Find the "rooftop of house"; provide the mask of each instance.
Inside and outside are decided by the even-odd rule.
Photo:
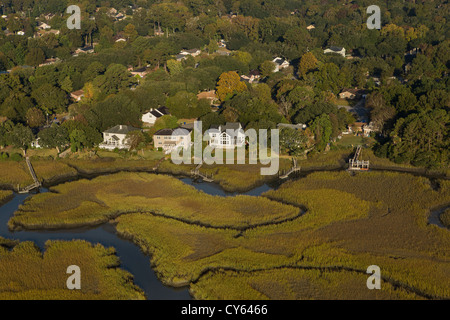
[[[111,128],[105,131],[104,132],[104,133],[113,134],[127,134],[130,132],[140,130],[139,128],[131,127],[133,126],[123,125],[118,125],[116,126]]]
[[[226,132],[227,130],[234,131],[241,129],[242,129],[242,125],[239,123],[235,123],[227,122],[226,125],[212,125],[210,129],[213,130],[217,130],[221,132]]]
[[[73,92],[72,91],[71,95],[76,96],[80,96],[84,94],[84,90],[78,90]]]
[[[153,135],[155,136],[185,136],[190,134],[190,130],[189,130],[185,128],[179,128],[175,129],[162,129],[158,131]]]
[[[343,51],[341,50],[345,49],[343,47],[331,46],[327,49],[337,52]]]
[[[170,115],[170,112],[168,108],[164,106],[157,109],[152,109],[146,112],[146,113],[150,113],[157,118],[159,118],[165,115]]]

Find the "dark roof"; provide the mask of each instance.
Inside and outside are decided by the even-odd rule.
[[[136,69],[131,72],[137,72],[142,73],[140,72],[144,72],[148,69],[145,67],[141,67],[143,68]]]
[[[151,113],[151,114],[157,118],[159,118],[163,116],[163,114],[162,114],[156,110],[153,110],[149,112]]]
[[[105,131],[104,132],[104,133],[117,134],[128,134],[128,133],[133,131],[140,130],[139,128],[135,128],[131,126],[123,125],[118,125],[116,126],[111,128]]]
[[[344,49],[343,47],[331,46],[328,48],[333,51],[338,52],[342,51]]]
[[[179,128],[175,129],[162,129],[158,131],[153,135],[156,136],[168,136],[177,135],[177,136],[189,134],[189,133],[191,130],[184,128]]]
[[[228,130],[235,131],[241,129],[242,129],[242,127],[240,123],[233,123],[229,122],[225,124],[227,125],[211,125],[210,129],[215,130],[219,130],[219,127],[222,133],[227,131]]]
[[[281,65],[285,60],[281,58],[277,58],[279,59],[275,59],[273,62],[278,64]]]
[[[156,136],[171,136],[173,132],[173,129],[162,129],[158,131],[153,135]]]
[[[249,72],[249,75],[252,76],[253,75],[254,76],[258,76],[262,74],[257,70],[253,70]]]
[[[170,112],[168,108],[164,106],[157,109],[157,110],[164,115],[170,115]]]
[[[94,47],[90,46],[86,46],[86,47],[80,49],[83,51],[87,51],[94,50]]]

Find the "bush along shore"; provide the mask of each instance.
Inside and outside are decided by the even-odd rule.
[[[450,298],[450,287],[447,280],[450,262],[448,251],[450,236],[447,230],[429,224],[427,220],[431,208],[442,206],[450,201],[450,180],[438,180],[433,183],[429,179],[401,173],[373,172],[352,175],[346,172],[317,172],[296,181],[290,181],[260,197],[243,196],[223,198],[206,195],[172,177],[142,173],[123,173],[68,183],[52,188],[53,192],[34,196],[22,206],[9,223],[11,228],[19,227],[41,229],[68,227],[106,222],[111,219],[118,233],[134,242],[151,257],[151,264],[163,283],[172,286],[189,286],[194,297],[203,299],[230,298],[260,299],[270,297],[284,297],[301,298],[309,295],[309,289],[301,290],[301,283],[307,283],[316,298],[327,298],[324,281],[342,289],[341,299],[433,299]],[[363,276],[356,276],[362,281],[352,280],[350,274],[362,274],[373,263],[381,267],[385,290],[369,294]],[[279,290],[295,276],[299,277],[288,291]],[[213,288],[220,282],[222,290],[231,293],[225,297]],[[326,278],[318,277],[314,271],[326,274]],[[282,269],[287,270],[288,277],[283,277]],[[235,288],[240,285],[244,289],[239,293]]]

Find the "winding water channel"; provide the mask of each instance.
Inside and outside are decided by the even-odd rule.
[[[107,224],[94,228],[86,228],[58,231],[17,231],[11,232],[8,228],[8,222],[18,208],[27,199],[33,196],[28,194],[15,194],[13,199],[0,207],[0,236],[7,239],[12,239],[22,241],[33,241],[43,252],[45,249],[45,243],[49,240],[84,240],[94,244],[98,243],[106,247],[114,247],[121,262],[121,268],[131,273],[134,277],[134,283],[142,289],[149,300],[187,300],[192,298],[186,288],[179,289],[165,286],[158,279],[150,264],[150,258],[142,252],[140,248],[130,241],[122,238],[116,233],[115,229],[112,225]],[[182,178],[181,181],[211,195],[223,196],[223,197],[236,195],[238,193],[227,193],[221,187],[216,184],[210,183],[197,183],[189,178]],[[258,196],[272,188],[268,185],[264,185],[242,194],[254,196]],[[41,193],[48,192],[48,189],[41,189]]]
[[[22,194],[15,194],[12,200],[0,207],[0,236],[7,239],[12,239],[22,241],[33,241],[43,252],[45,249],[45,243],[49,240],[84,240],[94,244],[98,243],[106,247],[114,247],[121,262],[120,268],[130,272],[134,277],[134,283],[144,291],[147,299],[154,300],[187,300],[192,299],[187,288],[183,288],[179,289],[165,286],[160,282],[150,264],[150,258],[142,252],[139,247],[130,241],[122,238],[116,233],[115,229],[112,225],[107,224],[94,228],[86,228],[58,231],[17,231],[11,232],[8,228],[8,222],[20,205],[34,195]],[[226,192],[218,185],[214,183],[198,183],[189,178],[180,178],[181,181],[211,195],[226,197],[233,196],[240,194],[254,196],[258,196],[267,191],[275,188],[266,184],[245,193],[230,193]],[[448,207],[433,211],[430,215],[429,222],[445,229],[438,216]],[[48,189],[43,188],[40,192],[48,192]]]

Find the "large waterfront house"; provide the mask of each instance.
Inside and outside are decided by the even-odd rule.
[[[145,125],[149,126],[153,126],[157,120],[165,115],[170,115],[169,109],[165,107],[161,107],[157,109],[152,109],[144,114],[143,113],[142,119],[141,119],[144,124]]]
[[[232,148],[241,147],[245,144],[245,134],[240,123],[228,123],[225,125],[214,125],[208,130],[209,140],[209,145],[216,148],[223,149],[228,149]]]
[[[127,134],[131,132],[140,130],[142,129],[135,128],[131,126],[123,125],[118,125],[103,132],[103,143],[99,145],[99,148],[109,150],[120,149],[124,149],[129,150],[130,147],[127,140]]]
[[[175,149],[181,147],[187,149],[191,145],[192,137],[191,131],[184,128],[180,128],[176,129],[163,129],[156,132],[153,136],[154,144],[154,148],[163,150],[167,154],[171,153]]]

